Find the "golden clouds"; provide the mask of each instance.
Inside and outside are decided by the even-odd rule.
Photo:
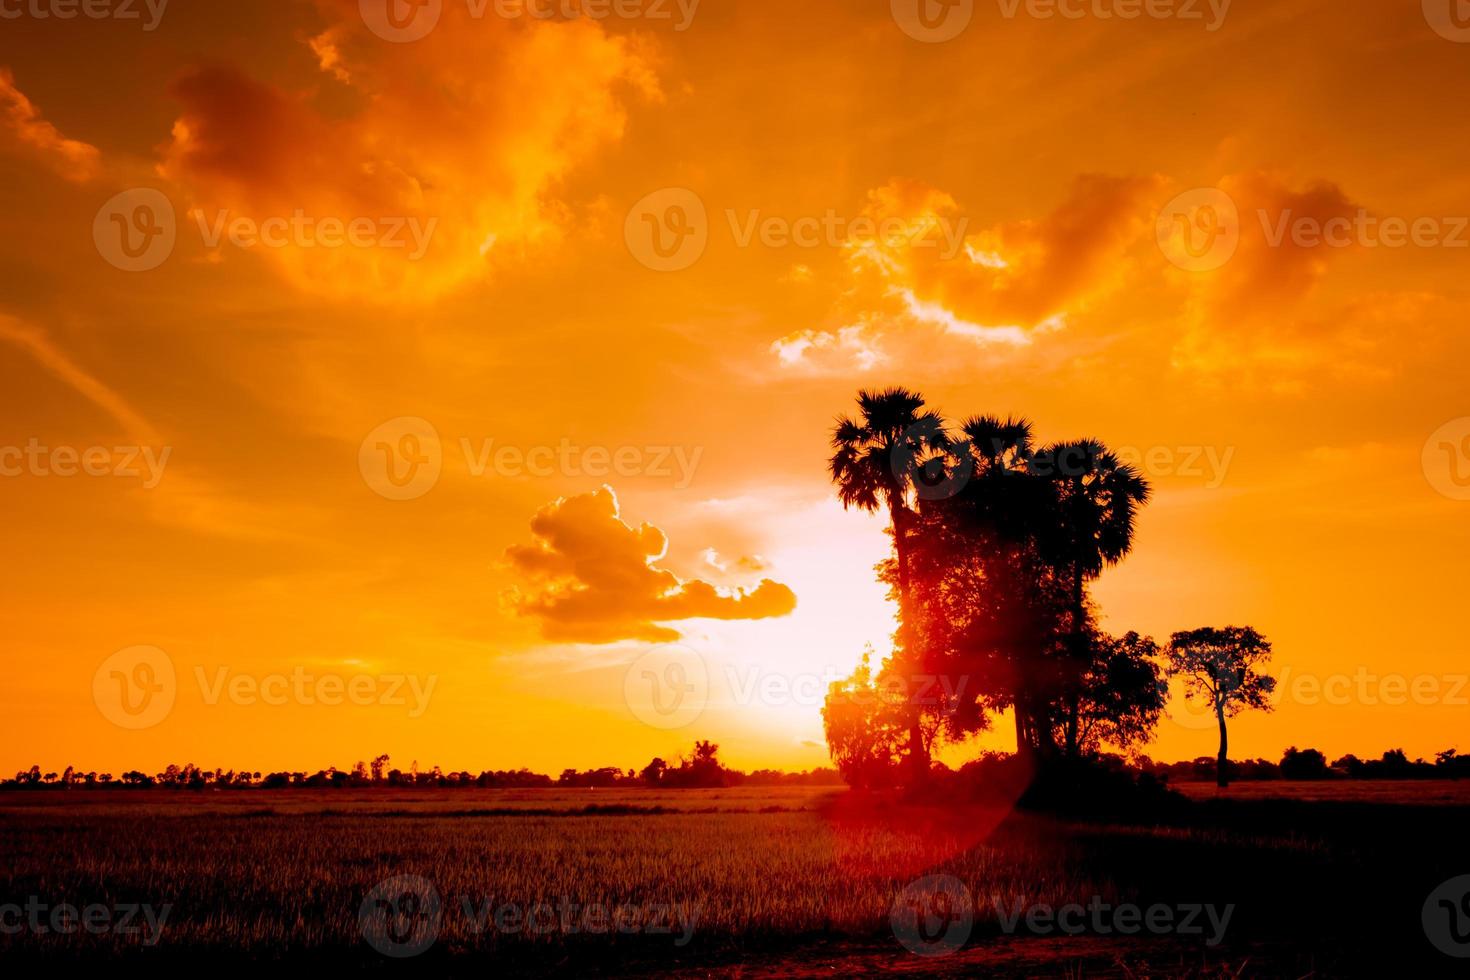
[[[988,227],[966,238],[963,254],[946,261],[932,252],[915,253],[906,267],[918,299],[938,304],[964,320],[980,323],[1016,324],[1031,329],[1069,311],[1091,294],[1116,282],[1118,261],[1146,224],[1148,195],[1159,185],[1153,178],[1083,175],[1076,178],[1064,201],[1045,216]]]
[[[725,591],[699,579],[683,580],[654,564],[666,553],[667,539],[661,530],[647,523],[635,528],[621,520],[617,498],[610,487],[558,500],[542,508],[530,522],[535,544],[511,546],[505,554],[511,565],[532,587],[531,594],[513,594],[512,603],[521,615],[538,618],[546,639],[588,643],[611,643],[623,640],[663,642],[678,640],[681,634],[661,623],[690,619],[753,620],[787,615],[795,609],[796,597],[789,587],[765,578],[753,591]]]
[[[1024,347],[1038,334],[1060,328],[1074,309],[1120,282],[1124,257],[1149,220],[1147,200],[1161,183],[1153,178],[1083,175],[1076,179],[1066,199],[1045,216],[976,228],[949,193],[915,180],[895,179],[870,192],[863,213],[879,231],[865,238],[851,237],[844,247],[849,281],[842,305],[849,322],[835,331],[801,331],[777,341],[772,350],[788,365],[808,363],[816,356],[826,357],[832,370],[866,369],[890,359],[892,349],[912,343],[916,333],[931,347],[937,335],[984,347]]]
[[[1133,335],[1168,353],[1175,368],[1206,374],[1235,370],[1253,360],[1309,368],[1325,349],[1333,349],[1339,368],[1346,352],[1356,358],[1367,344],[1361,322],[1379,303],[1402,307],[1389,293],[1344,303],[1334,297],[1308,304],[1331,273],[1364,249],[1415,244],[1413,235],[1450,241],[1454,222],[1377,218],[1328,178],[1293,182],[1263,171],[1224,175],[1215,186],[1184,192],[1163,177],[1079,175],[1061,203],[1042,215],[979,226],[950,193],[918,181],[894,179],[870,192],[864,213],[878,233],[843,243],[842,279],[831,310],[835,326],[797,330],[771,344],[771,350],[786,371],[840,375],[890,368],[974,365],[982,354],[988,361],[1060,363],[1046,339],[1069,331],[1077,336],[1073,349],[1098,349]],[[1204,209],[1215,224],[1197,224]]]
[[[376,294],[422,301],[482,276],[502,257],[513,260],[562,236],[569,211],[556,197],[556,183],[624,130],[626,95],[657,96],[657,83],[634,43],[610,36],[592,21],[512,23],[497,17],[472,18],[462,5],[447,5],[440,28],[416,43],[390,44],[368,32],[352,1],[322,4],[331,24],[307,41],[322,75],[316,84],[291,91],[229,67],[199,68],[177,81],[173,93],[182,107],[159,169],[187,193],[192,216],[202,229],[241,218],[263,228],[265,222],[375,222],[361,244],[327,248],[295,231],[264,252],[301,289],[332,295]],[[405,227],[418,230],[414,237],[391,232]]]
[[[16,86],[12,72],[0,66],[0,119],[18,143],[40,157],[63,178],[76,182],[89,181],[97,176],[101,167],[100,153],[96,147],[64,136],[54,125],[42,118],[40,110]]]

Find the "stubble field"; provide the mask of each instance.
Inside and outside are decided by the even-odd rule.
[[[1203,800],[1151,825],[1076,823],[994,807],[906,808],[831,789],[689,791],[35,792],[0,795],[0,948],[7,961],[181,962],[227,954],[237,962],[350,958],[359,965],[470,974],[490,963],[531,972],[616,975],[653,972],[756,975],[999,971],[1038,975],[1354,975],[1395,957],[1423,963],[1428,974],[1455,964],[1428,944],[1420,920],[1421,904],[1437,882],[1470,870],[1462,804],[1438,799],[1420,805],[1405,787],[1395,803],[1274,799]]]

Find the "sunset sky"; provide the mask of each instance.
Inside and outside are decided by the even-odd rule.
[[[881,518],[841,510],[824,472],[831,424],[861,387],[906,384],[949,415],[1023,413],[1042,439],[1095,437],[1135,455],[1156,489],[1129,559],[1095,588],[1107,629],[1151,633],[1248,623],[1272,639],[1285,692],[1274,714],[1243,716],[1230,730],[1233,755],[1277,757],[1291,743],[1337,755],[1470,749],[1470,652],[1462,624],[1470,530],[1470,396],[1467,392],[1470,36],[1426,4],[1242,0],[1196,17],[1100,16],[1128,2],[1050,6],[982,0],[919,17],[900,0],[628,1],[611,16],[531,17],[507,3],[434,0],[425,8],[348,0],[134,3],[139,19],[36,16],[48,0],[0,2],[0,507],[5,513],[0,772],[42,767],[315,769],[377,756],[449,769],[635,767],[710,737],[737,768],[825,766],[819,703],[825,684],[889,642],[894,616],[871,569],[888,551]],[[165,712],[142,728],[116,724],[106,701],[114,667],[137,680],[137,646],[161,650],[176,673]],[[637,700],[638,664],[706,668],[697,715],[675,729]],[[1177,709],[1147,753],[1168,760],[1213,754],[1213,723]],[[358,690],[362,704],[249,695],[301,676]],[[1214,250],[1178,238],[1208,231],[1226,201],[1236,214]],[[1010,749],[1004,724],[983,744]]]

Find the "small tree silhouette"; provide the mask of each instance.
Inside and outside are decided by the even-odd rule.
[[[846,782],[857,788],[876,788],[891,785],[894,781],[907,727],[905,707],[894,693],[877,686],[871,662],[871,647],[864,652],[860,665],[849,678],[831,683],[822,711],[826,739],[831,757]]]
[[[1268,699],[1276,684],[1275,678],[1258,670],[1270,658],[1272,646],[1262,635],[1250,627],[1200,628],[1174,634],[1167,652],[1169,677],[1184,677],[1186,698],[1201,700],[1214,710],[1218,722],[1220,742],[1217,760],[1217,786],[1228,786],[1228,743],[1226,719],[1248,709],[1272,710]]]

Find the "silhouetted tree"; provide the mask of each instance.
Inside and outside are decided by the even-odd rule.
[[[1135,636],[1125,657],[1117,639],[1101,638],[1093,626],[1087,594],[1089,583],[1130,551],[1137,510],[1148,500],[1148,487],[1141,477],[1098,442],[1062,443],[1034,453],[1030,424],[1023,419],[977,416],[963,423],[962,438],[942,440],[946,492],[921,500],[910,546],[910,600],[907,615],[921,664],[948,681],[945,728],[956,739],[988,728],[990,712],[1012,709],[1019,754],[1046,758],[1092,754],[1109,731],[1129,744],[1145,736],[1158,716],[1158,671],[1149,660],[1157,648]]]
[[[1089,662],[1086,584],[1099,576],[1104,569],[1121,561],[1131,551],[1137,512],[1149,500],[1150,487],[1134,468],[1122,463],[1102,443],[1091,439],[1048,446],[1031,459],[1032,468],[1050,479],[1054,495],[1053,521],[1040,531],[1044,551],[1070,583],[1070,638],[1064,683],[1070,690],[1065,698],[1064,743],[1067,754],[1075,755],[1078,751],[1080,682]]]
[[[1283,779],[1298,780],[1317,780],[1326,778],[1329,773],[1326,757],[1316,749],[1299,750],[1294,746],[1287,748],[1279,764],[1280,772]]]
[[[898,646],[911,656],[914,652],[904,630],[909,623],[909,543],[913,512],[911,505],[919,475],[947,446],[942,420],[933,412],[925,411],[923,397],[900,387],[877,391],[859,391],[859,418],[839,417],[833,432],[829,472],[844,508],[854,507],[870,512],[885,509],[890,519],[896,562],[896,584],[900,623]],[[930,764],[922,730],[921,706],[910,705],[908,751],[914,783],[923,782]]]
[[[1186,698],[1202,701],[1213,710],[1217,718],[1220,740],[1217,761],[1217,786],[1228,786],[1228,741],[1226,719],[1248,709],[1271,710],[1269,699],[1277,681],[1260,670],[1271,657],[1272,645],[1251,627],[1206,628],[1174,633],[1167,654],[1169,676],[1184,677]]]
[[[822,711],[826,741],[838,771],[849,785],[859,788],[880,788],[893,784],[908,723],[903,699],[891,692],[885,693],[874,684],[870,649],[865,651],[861,663],[849,678],[831,683]]]
[[[1036,531],[1049,523],[1049,487],[1030,470],[1031,429],[1025,420],[977,416],[963,423],[963,438],[948,444],[946,492],[921,501],[919,531],[913,546],[913,618],[926,669],[945,677],[953,699],[945,720],[949,735],[956,739],[987,728],[991,711],[1013,708],[1018,754],[1030,755],[1052,726],[1040,720],[1060,625],[1061,595],[1037,547]]]
[[[719,746],[709,741],[696,741],[692,755],[681,758],[679,767],[665,769],[660,778],[660,784],[676,788],[716,788],[726,786],[737,780],[735,774],[725,768],[718,758]]]
[[[666,762],[661,758],[655,758],[639,773],[639,778],[650,787],[658,786],[663,774],[668,768]]]
[[[1095,753],[1101,741],[1123,749],[1149,740],[1166,703],[1167,683],[1156,660],[1160,652],[1158,644],[1150,638],[1131,632],[1121,637],[1090,633],[1087,641],[1091,651],[1070,706],[1068,740],[1073,752]]]

